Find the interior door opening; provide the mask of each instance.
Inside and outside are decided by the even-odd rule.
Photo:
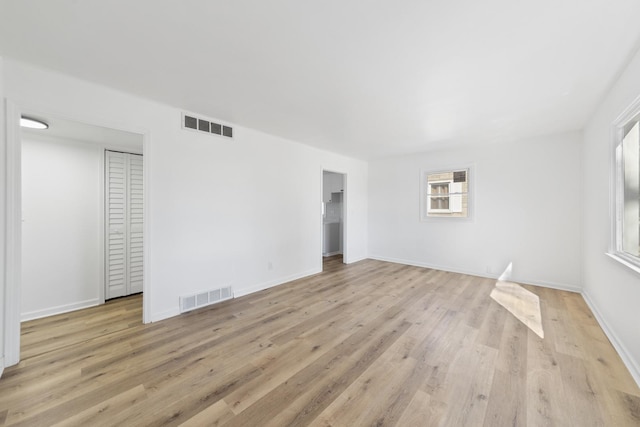
[[[346,202],[345,181],[345,174],[323,170],[323,181],[322,190],[323,198],[322,233],[323,241],[322,252],[323,260],[326,261],[329,259],[344,262],[345,244],[345,208]]]
[[[133,208],[122,216],[127,222],[129,237],[120,255],[130,257],[125,275],[135,279],[130,293],[142,292],[143,284],[142,268],[143,248],[142,231],[144,211],[142,155],[144,135],[73,121],[49,115],[22,110],[21,115],[35,116],[47,122],[50,128],[41,131],[20,129],[18,143],[21,170],[19,174],[20,204],[22,213],[19,244],[20,261],[20,322],[47,317],[101,304],[111,297],[105,288],[110,270],[107,265],[107,257],[115,258],[117,253],[108,249],[109,240],[105,232],[107,220],[117,217],[116,204],[109,205],[106,196],[111,190],[115,191],[117,178],[110,182],[106,173],[107,149],[124,152],[134,160],[127,161],[128,181],[119,183],[128,185],[128,192],[123,192],[123,203]]]

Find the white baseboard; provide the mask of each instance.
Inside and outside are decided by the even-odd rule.
[[[180,314],[179,305],[178,307],[163,311],[164,312],[157,313],[153,313],[150,317],[150,322],[156,322],[172,317],[176,316]]]
[[[234,290],[234,297],[239,297],[243,296],[276,286],[296,280],[316,274],[320,273],[323,270],[315,268],[305,272],[299,273],[289,276],[273,280],[259,284],[246,288],[239,290]]]
[[[522,279],[515,276],[511,278],[511,281],[521,284],[536,286],[553,289],[570,292],[577,293],[582,293],[582,288],[578,286],[545,281],[537,280]]]
[[[308,271],[258,284],[244,289],[239,290],[233,289],[234,293],[233,297],[235,298],[240,297],[266,289],[315,274],[316,274],[322,271],[317,269],[313,269]],[[176,316],[177,316],[181,313],[178,305],[177,307],[157,313],[151,314],[151,322],[155,322]]]
[[[497,279],[499,275],[489,275],[489,274],[476,271],[461,269],[415,261],[379,256],[369,256],[370,259],[420,267],[456,273],[493,279]],[[534,280],[513,276],[510,280],[517,283],[529,285],[549,288],[577,293],[581,293],[582,289],[578,286],[551,282]]]
[[[472,271],[454,268],[441,266],[433,264],[417,261],[407,260],[389,257],[382,256],[370,255],[369,258],[375,260],[413,266],[445,271],[462,274],[484,277],[488,277],[485,275],[480,275]]]
[[[1,378],[5,367],[4,358],[5,357],[0,357],[0,378]]]
[[[361,256],[352,258],[347,258],[346,255],[343,259],[343,263],[347,264],[351,264],[357,262],[368,259],[369,258],[365,256]]]
[[[640,367],[630,354],[629,352],[615,333],[609,326],[605,319],[596,305],[589,295],[587,291],[583,291],[582,296],[585,301],[608,338],[619,355],[635,381],[640,388]]]
[[[38,319],[44,317],[65,313],[99,305],[100,302],[98,298],[72,303],[24,313],[21,314],[21,322]]]

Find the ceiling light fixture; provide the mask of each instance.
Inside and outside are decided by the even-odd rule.
[[[22,116],[20,120],[20,126],[23,127],[33,129],[48,129],[49,125],[45,122],[40,120],[24,116]]]

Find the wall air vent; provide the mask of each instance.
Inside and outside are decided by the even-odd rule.
[[[202,292],[197,294],[182,296],[180,298],[180,313],[182,313],[213,304],[233,298],[233,292],[231,286],[220,288]]]
[[[183,113],[182,116],[182,128],[184,129],[213,134],[231,138],[233,138],[233,128],[229,126],[220,124],[210,120],[197,117],[191,114]]]
[[[454,171],[453,174],[453,182],[455,183],[462,182],[466,182],[466,171]]]

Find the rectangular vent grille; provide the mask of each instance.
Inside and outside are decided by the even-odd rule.
[[[182,313],[206,306],[227,300],[233,298],[233,294],[231,286],[225,287],[198,293],[198,294],[183,296],[180,297],[180,313]]]
[[[462,182],[466,182],[466,171],[454,171],[453,174],[453,182],[455,183]]]
[[[233,128],[229,126],[224,125],[205,119],[200,118],[183,113],[182,116],[182,128],[196,131],[218,135],[230,138],[233,138]]]

